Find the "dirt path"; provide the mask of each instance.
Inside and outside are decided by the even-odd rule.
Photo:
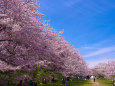
[[[96,81],[94,83],[93,79],[90,80],[91,86],[106,86]]]

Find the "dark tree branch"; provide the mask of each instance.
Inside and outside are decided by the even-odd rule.
[[[0,42],[7,41],[14,41],[10,39],[2,39],[4,40],[0,40]]]
[[[1,28],[0,29],[0,33],[1,32],[7,28],[5,27],[4,26],[0,24],[0,27],[3,27]]]

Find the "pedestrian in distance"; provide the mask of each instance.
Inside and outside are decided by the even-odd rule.
[[[9,79],[7,85],[7,86],[11,85],[9,83]]]
[[[95,83],[95,79],[94,77],[94,81]]]
[[[31,79],[29,82],[29,86],[33,86],[33,81]]]
[[[62,79],[62,84],[65,85],[65,78]]]
[[[24,86],[29,86],[27,79],[25,79],[24,84]]]
[[[21,79],[18,85],[19,86],[23,86],[23,83]]]

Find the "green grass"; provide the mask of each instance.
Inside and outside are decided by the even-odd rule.
[[[70,85],[71,86],[91,86],[88,80],[75,80],[71,82]]]
[[[73,80],[75,81],[71,81],[70,84],[70,86],[91,86],[88,80]],[[40,86],[66,86],[61,84],[63,83],[61,82],[57,81],[59,82],[45,84],[37,85]],[[68,83],[69,83],[69,82],[65,82]]]
[[[19,86],[16,84],[12,84],[14,83],[8,85],[9,86]],[[0,84],[0,86],[4,86],[4,85]],[[5,86],[8,86],[6,84]]]
[[[106,86],[112,86],[112,79],[98,79],[97,81],[105,85]]]
[[[65,86],[67,85],[62,85],[62,78],[65,77],[61,74],[59,73],[55,73],[54,72],[52,76],[52,74],[52,72],[48,71],[44,69],[39,70],[39,64],[37,68],[35,71],[35,73],[34,71],[32,75],[36,78],[35,82],[39,85],[37,86]],[[13,72],[9,73],[11,72],[5,72],[7,73],[0,74],[0,79],[2,79],[4,81],[8,82],[9,79],[10,81],[9,80],[10,84],[9,86],[17,86],[17,84],[15,84],[20,82],[17,80],[16,81],[16,77],[21,76],[22,76],[27,73],[23,71],[16,71],[16,74],[11,73]],[[90,86],[90,85],[89,81],[85,80],[76,80],[78,79],[68,82],[65,83],[69,83],[70,86]],[[54,83],[52,83],[50,82],[53,77],[51,77],[54,76],[55,78],[55,80],[58,80]],[[46,84],[39,84],[42,83],[44,78],[45,78],[48,83]],[[0,83],[0,86],[4,86],[5,85],[1,85]],[[8,76],[8,80],[7,77],[6,76]],[[4,78],[5,77],[7,78]]]
[[[88,80],[75,80],[70,82],[70,86],[91,86]],[[62,85],[62,82],[60,81],[58,81],[54,83],[42,84],[38,84],[38,86],[65,86],[67,85]],[[18,86],[15,84],[10,84],[12,85],[8,85],[11,86]],[[4,85],[0,85],[1,86],[2,86]],[[67,81],[66,83],[68,83]]]

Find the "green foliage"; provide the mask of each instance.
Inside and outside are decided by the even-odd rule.
[[[23,75],[27,73],[27,72],[19,70],[16,70],[16,75]]]
[[[15,79],[16,78],[12,71],[7,71],[5,72],[1,72],[0,75],[0,79],[4,80],[5,81],[9,81],[10,79],[10,82],[13,82]]]
[[[25,71],[17,70],[14,72],[15,71],[10,71],[0,72],[0,79],[7,83],[9,80],[10,84],[9,86],[15,86],[15,83],[16,85],[18,81],[19,83],[18,78],[20,76],[22,76],[27,73]],[[3,85],[2,84],[2,86],[3,86]]]
[[[35,69],[35,72],[32,72],[33,77],[37,79],[36,80],[35,82],[37,82],[38,86],[63,86],[62,83],[62,79],[64,76],[62,74],[53,72],[53,74],[51,71],[47,71],[47,70],[42,68],[42,70],[38,64],[36,71]],[[17,86],[16,79],[14,79],[18,76],[22,76],[28,73],[24,71],[17,70],[15,73],[15,74],[11,72],[7,72],[3,73],[0,74],[0,79],[1,79],[5,80],[4,77],[6,77],[6,79],[8,75],[8,78],[9,78],[10,78],[11,82],[10,80],[10,85],[8,86]],[[70,81],[71,82],[66,81],[66,85],[67,83],[70,84],[70,86],[90,86],[89,81],[85,80],[80,80],[74,79],[76,80]],[[50,80],[46,82],[48,83],[46,84],[41,83],[43,82],[43,80],[42,82],[43,78],[47,78]],[[53,77],[56,79],[56,82],[52,83],[51,80]],[[15,84],[13,84],[14,82],[12,81],[15,81]],[[0,86],[4,86],[2,85],[0,85]],[[5,81],[8,81],[8,79],[7,80]]]
[[[58,81],[62,81],[62,79],[63,77],[61,73],[55,73],[55,77],[56,77]]]
[[[41,83],[43,78],[49,77],[50,76],[50,72],[48,72],[44,69],[40,69],[40,66],[38,64],[37,68],[33,74],[33,75],[37,80],[37,82]]]

